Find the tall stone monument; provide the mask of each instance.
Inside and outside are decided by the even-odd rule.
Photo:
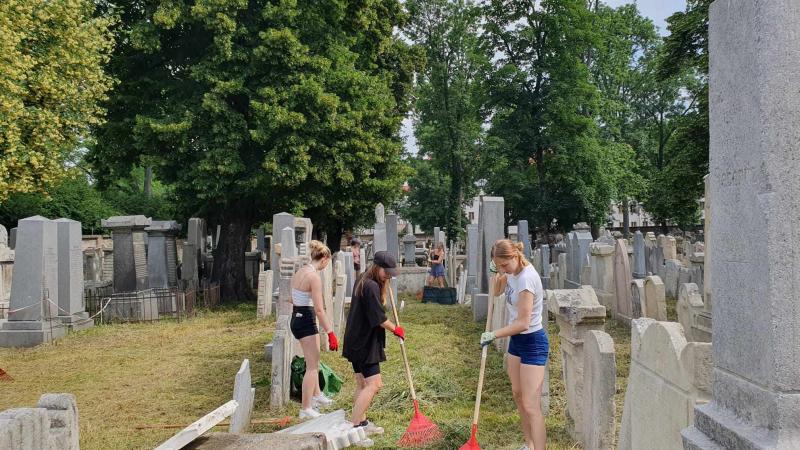
[[[375,207],[375,220],[373,240],[373,255],[379,251],[388,251],[387,230],[387,225],[385,222],[384,206],[380,203]]]
[[[644,279],[647,275],[646,267],[645,244],[645,239],[643,234],[638,230],[634,233],[633,250],[633,277],[637,279]]]
[[[520,220],[517,226],[517,230],[518,242],[521,242],[523,245],[523,253],[527,260],[531,261],[531,247],[530,238],[527,220]]]
[[[295,224],[295,217],[291,214],[284,212],[273,215],[272,226],[273,239],[272,240],[272,247],[270,250],[270,265],[273,275],[273,285],[277,290],[280,280],[280,257],[276,251],[276,245],[282,244],[282,231],[287,227],[294,228]]]
[[[796,239],[800,213],[800,77],[796,76],[800,55],[800,40],[797,32],[800,21],[800,1],[717,0],[711,5],[709,18],[710,186],[713,202],[713,259],[710,269],[710,285],[713,302],[713,379],[712,402],[695,408],[694,426],[683,430],[684,449],[800,449],[800,306],[796,293],[800,282],[800,240]],[[758,239],[745,239],[741,237],[758,235]]]
[[[480,254],[478,271],[479,281],[478,279],[480,293],[488,292],[488,285],[489,275],[488,267],[491,257],[491,249],[495,241],[504,238],[504,222],[505,218],[504,201],[504,197],[482,197],[480,209],[479,226]]]
[[[113,277],[114,292],[120,293],[125,292],[132,292],[147,289],[148,285],[148,277],[146,255],[146,235],[145,228],[151,224],[151,219],[141,215],[134,216],[115,216],[101,221],[101,227],[111,229],[114,247],[114,272]]]
[[[55,222],[40,216],[35,216],[19,220],[15,262],[8,320],[0,320],[0,347],[30,347],[62,337],[67,329],[59,323],[53,323],[57,315],[58,289],[58,264],[57,226]]]
[[[395,214],[386,214],[386,231],[387,247],[387,251],[391,254],[396,258],[399,258],[399,250],[398,227],[398,216]]]
[[[145,229],[148,233],[149,239],[147,259],[148,265],[149,288],[173,288],[177,287],[177,251],[176,241],[177,233],[181,230],[181,225],[174,221],[153,221],[150,226]]]
[[[81,223],[70,219],[62,218],[54,221],[57,228],[58,264],[58,309],[57,318],[64,325],[73,330],[79,330],[92,327],[94,323],[85,310],[83,294],[84,281]]]

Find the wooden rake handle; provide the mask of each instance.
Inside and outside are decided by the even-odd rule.
[[[400,346],[403,359],[406,376],[409,386],[412,398],[412,400],[416,401],[416,395],[411,372],[405,347],[404,343],[404,339],[400,339]],[[394,298],[393,291],[390,284],[389,291],[390,301],[396,326],[400,326],[398,313]]]
[[[475,405],[473,415],[473,426],[477,426],[479,419],[480,407],[485,374],[485,370],[488,351],[488,344],[482,348],[481,361]],[[487,317],[485,327],[485,331],[491,331],[491,323],[494,306],[494,281],[490,280],[488,305],[487,306]]]

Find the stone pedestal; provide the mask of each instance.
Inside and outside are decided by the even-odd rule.
[[[606,308],[599,304],[593,289],[589,286],[578,289],[552,290],[547,291],[548,309],[556,311],[556,321],[559,328],[559,334],[563,365],[563,379],[566,390],[567,408],[566,412],[568,429],[573,439],[581,440],[584,428],[584,414],[583,410],[584,402],[584,361],[583,346],[586,333],[592,330],[603,331],[606,315]]]
[[[685,448],[796,449],[800,446],[800,311],[796,293],[800,282],[800,241],[796,239],[800,213],[800,142],[797,125],[800,121],[800,79],[796,75],[800,49],[796,26],[800,20],[800,3],[793,1],[718,0],[711,4],[709,28],[710,75],[709,80],[710,120],[710,189],[713,201],[713,256],[710,269],[710,286],[713,299],[713,355],[714,367],[712,401],[695,409],[694,426],[683,431]]]
[[[614,247],[605,244],[597,243],[590,244],[590,254],[592,259],[590,283],[594,289],[600,303],[609,311],[614,312],[616,305],[616,298],[614,274]]]

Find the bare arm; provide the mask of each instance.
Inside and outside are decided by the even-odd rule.
[[[394,332],[396,325],[391,322],[390,320],[386,320],[386,321],[379,325],[383,328],[391,332]]]
[[[533,309],[534,299],[534,294],[531,292],[527,290],[520,292],[517,304],[518,316],[511,324],[494,331],[496,337],[499,338],[506,337],[522,333],[530,327],[530,320]]]
[[[311,295],[316,315],[323,329],[326,333],[332,331],[334,329],[325,312],[323,298],[321,277],[316,273],[311,276],[310,283]]]

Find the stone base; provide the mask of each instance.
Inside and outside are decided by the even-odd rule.
[[[406,293],[417,294],[423,290],[427,278],[428,268],[424,267],[403,267],[398,268],[397,285],[397,289],[398,293]]]
[[[472,298],[472,308],[474,321],[480,323],[485,323],[488,313],[488,304],[489,298],[488,294],[475,294]]]
[[[278,434],[273,433],[267,434],[243,434],[221,433],[207,433],[194,441],[185,448],[199,450],[258,450],[262,449],[283,450],[326,450],[326,439],[324,433],[312,433],[296,435]]]
[[[77,313],[70,316],[59,316],[56,318],[62,325],[67,326],[70,331],[79,331],[83,330],[88,329],[94,326],[94,322],[93,319],[89,319],[89,315],[85,312],[80,312],[82,313]]]
[[[16,321],[0,320],[0,347],[33,347],[63,337],[66,333],[66,328],[61,323],[46,321]]]
[[[709,450],[728,449],[756,449],[795,450],[800,448],[800,428],[796,425],[784,428],[777,427],[770,429],[744,422],[733,414],[720,408],[714,402],[695,407],[695,425],[682,431],[682,435],[685,449]]]

